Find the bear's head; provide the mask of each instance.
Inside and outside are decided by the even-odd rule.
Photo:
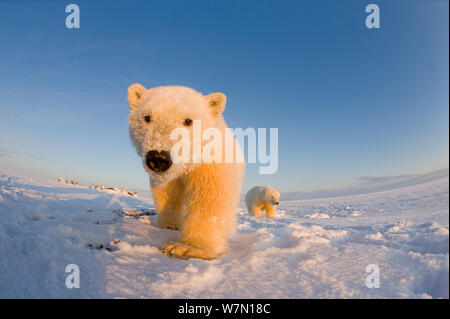
[[[222,113],[225,108],[226,98],[223,93],[213,93],[206,96],[190,88],[179,86],[165,86],[148,89],[139,84],[133,84],[128,89],[128,101],[130,109],[129,121],[128,119],[130,136],[146,171],[150,174],[152,185],[165,183],[187,172],[198,164],[191,162],[174,162],[170,156],[173,145],[178,142],[170,137],[175,128],[183,128],[192,136],[193,125],[194,121],[201,124],[202,131],[210,127],[217,127],[223,122]],[[195,143],[190,143],[191,153]]]
[[[271,187],[267,187],[267,188],[265,191],[265,201],[273,205],[279,205],[280,191],[276,190],[275,189]]]

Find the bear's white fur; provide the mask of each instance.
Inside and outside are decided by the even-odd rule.
[[[249,190],[246,194],[245,199],[246,205],[248,210],[251,215],[259,217],[262,215],[262,211],[265,210],[266,212],[266,217],[271,218],[275,217],[276,209],[276,205],[278,205],[280,196],[280,192],[269,186],[255,186]]]
[[[207,128],[218,128],[223,136],[228,127],[222,115],[226,102],[226,96],[221,93],[213,93],[206,96],[190,88],[179,86],[165,86],[148,89],[139,84],[132,84],[128,90],[128,100],[130,108],[129,123],[130,136],[138,154],[141,158],[145,170],[149,173],[152,192],[158,216],[158,227],[180,229],[180,237],[178,242],[165,244],[163,252],[173,257],[213,259],[227,251],[228,240],[235,228],[236,210],[246,163],[227,163],[220,161],[193,163],[173,163],[167,171],[157,172],[150,169],[146,163],[146,154],[152,150],[169,152],[177,141],[170,139],[171,132],[176,128],[187,128],[192,139],[192,127],[186,127],[183,122],[187,119],[200,121],[202,132]],[[237,142],[233,137],[233,148],[235,152],[242,152]],[[150,122],[145,121],[146,116],[151,118]],[[191,154],[194,143],[191,143]]]

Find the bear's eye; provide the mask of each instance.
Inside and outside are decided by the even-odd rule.
[[[151,121],[151,116],[148,115],[144,117],[144,120],[148,123],[152,122]]]
[[[186,126],[191,126],[193,122],[192,119],[188,118],[184,120],[183,124]]]

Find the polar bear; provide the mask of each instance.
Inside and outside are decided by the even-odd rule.
[[[280,192],[269,186],[255,186],[249,190],[246,194],[245,199],[246,205],[248,210],[251,215],[259,217],[262,215],[262,210],[266,210],[266,217],[271,218],[275,217],[275,211],[276,213],[275,205],[279,205]]]
[[[189,155],[189,161],[174,161],[173,150],[178,141],[173,139],[173,132],[177,129],[184,128],[188,136],[188,141],[194,140],[194,136],[204,132],[208,128],[216,128],[223,138],[228,127],[222,115],[226,104],[226,96],[221,93],[202,94],[190,88],[179,86],[164,86],[147,89],[139,84],[133,84],[128,89],[128,100],[130,111],[128,123],[130,136],[133,143],[146,171],[150,176],[151,189],[158,217],[158,226],[162,228],[180,229],[179,241],[165,244],[162,249],[163,253],[173,257],[188,258],[214,259],[227,251],[228,241],[235,228],[236,213],[245,167],[245,161],[227,161],[216,158],[212,161],[195,160]],[[244,156],[234,136],[231,134],[232,146],[236,158]],[[203,147],[206,142],[202,140],[198,146],[195,141],[189,144],[188,154],[193,153],[195,147]],[[200,129],[195,127],[196,122],[202,125]],[[222,143],[222,151],[229,144]]]

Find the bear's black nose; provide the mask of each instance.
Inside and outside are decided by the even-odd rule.
[[[146,163],[148,167],[152,170],[156,172],[162,172],[167,170],[171,167],[172,163],[172,161],[169,153],[165,151],[161,151],[161,152],[154,150],[152,150],[147,153],[146,158]]]
[[[277,205],[280,203],[278,202],[274,203]]]

